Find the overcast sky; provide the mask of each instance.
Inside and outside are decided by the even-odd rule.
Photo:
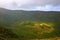
[[[60,0],[0,0],[0,7],[12,10],[37,10],[50,11],[60,11]]]

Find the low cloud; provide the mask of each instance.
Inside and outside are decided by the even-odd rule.
[[[0,7],[13,10],[41,10],[50,11],[54,11],[52,10],[56,11],[58,10],[59,12],[60,10],[60,0],[0,0]]]

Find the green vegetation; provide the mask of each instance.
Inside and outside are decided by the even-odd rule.
[[[46,36],[48,37],[52,36],[51,33],[55,31],[55,30],[54,26],[48,23],[43,23],[31,21],[21,21],[23,22],[19,22],[18,25],[17,25],[15,30],[16,30],[20,37],[22,36],[22,38],[41,38],[41,35],[44,39],[44,35],[48,35]],[[51,36],[49,36],[49,35],[50,35]]]
[[[10,29],[8,29],[4,27],[0,27],[0,40],[7,40],[14,39],[18,39],[18,36]]]
[[[53,11],[49,12],[37,11],[24,11],[20,10],[22,11],[18,10],[13,11],[2,9],[2,11],[0,11],[0,40],[26,40],[35,39],[33,40],[38,39],[42,38],[40,39],[45,38],[49,38],[60,37],[60,12],[51,12]]]

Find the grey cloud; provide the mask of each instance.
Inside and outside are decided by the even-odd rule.
[[[55,6],[60,5],[60,0],[19,0],[21,1],[18,0],[14,1],[13,5],[14,4],[16,6],[20,7],[31,6],[36,6],[34,7],[39,6],[43,6],[50,5]]]
[[[58,9],[56,10],[60,9],[60,5],[59,7],[60,3],[60,0],[5,0],[7,1],[3,0],[0,0],[0,7],[1,7],[9,9],[27,9],[25,8],[31,9],[35,9],[33,10],[38,9],[38,11],[40,6],[41,11],[43,9],[44,10],[54,10]],[[4,3],[4,1],[5,1],[5,2]],[[46,7],[46,5],[47,5],[47,6]],[[42,9],[41,8],[42,6]],[[53,9],[51,9],[51,8],[52,8]]]
[[[60,0],[33,0],[33,4],[36,5],[48,5],[46,4],[58,5],[60,4]]]

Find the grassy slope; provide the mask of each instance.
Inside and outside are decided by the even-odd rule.
[[[21,40],[26,39],[30,38],[28,39],[35,38],[42,38],[53,37],[60,36],[60,30],[59,32],[60,28],[59,30],[60,26],[60,12],[51,12],[53,11],[49,12],[37,11],[21,11],[17,10],[19,11],[15,10],[15,11],[6,10],[6,12],[4,8],[1,12],[0,10],[0,26],[6,27],[12,29],[18,36],[19,34],[19,36]],[[20,21],[24,22],[22,21],[32,21],[33,23],[33,21],[37,22],[50,23],[54,24],[56,29],[54,30],[56,31],[50,34],[45,34],[41,36],[40,34],[40,36],[37,34],[33,32],[37,30],[31,30],[30,28],[26,28],[25,25],[21,26],[22,25],[19,26],[18,24],[22,22]],[[3,12],[2,13],[2,11],[3,11]],[[25,22],[25,24],[26,24],[26,23]],[[31,33],[31,31],[32,31],[32,32]],[[57,35],[56,36],[56,34],[57,34]],[[46,35],[47,35],[47,36],[46,37]]]

